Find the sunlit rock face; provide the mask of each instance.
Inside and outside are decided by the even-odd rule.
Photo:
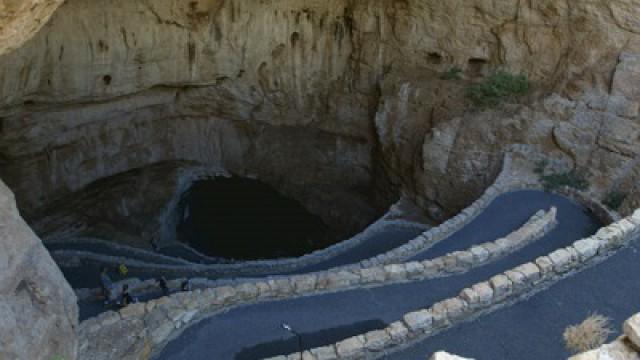
[[[0,0],[0,55],[9,51],[16,49],[33,36],[41,27],[45,25],[50,17],[58,7],[62,4],[64,0]]]
[[[293,198],[332,227],[357,228],[374,219],[400,192],[416,201],[435,219],[445,219],[473,199],[495,178],[504,152],[510,144],[529,144],[557,160],[556,168],[584,170],[596,196],[623,190],[629,193],[621,208],[626,213],[638,206],[640,124],[638,120],[640,53],[639,3],[634,0],[593,1],[439,0],[311,0],[247,1],[198,0],[66,0],[0,0],[0,127],[0,176],[15,193],[21,212],[45,231],[77,217],[81,208],[97,219],[126,219],[133,232],[152,234],[164,230],[139,221],[147,218],[155,224],[180,188],[186,173],[222,171],[242,177],[257,178]],[[20,232],[2,239],[15,253],[0,281],[0,291],[10,297],[10,308],[2,308],[12,332],[0,339],[30,339],[39,343],[16,342],[8,357],[36,359],[44,354],[72,359],[75,348],[72,332],[76,310],[66,303],[73,297],[32,233],[20,222]],[[470,107],[464,95],[470,84],[499,68],[527,74],[535,87],[532,95],[521,104],[481,112]],[[0,202],[1,221],[19,221],[13,200]],[[461,80],[443,80],[440,74],[455,67],[462,69]],[[165,191],[151,199],[142,197],[145,185]],[[26,280],[42,278],[46,293]],[[148,174],[134,180],[130,174]]]
[[[275,1],[136,1],[110,0],[99,5],[89,0],[67,0],[37,35],[0,59],[0,166],[3,178],[16,193],[21,209],[28,215],[100,179],[165,161],[189,161],[204,167],[220,167],[236,175],[259,178],[320,213],[326,222],[339,222],[342,215],[325,210],[328,203],[342,205],[369,221],[400,192],[410,195],[439,220],[451,215],[475,197],[495,176],[506,146],[516,143],[534,144],[571,167],[583,167],[601,194],[635,176],[630,169],[637,152],[637,140],[620,140],[620,135],[638,130],[633,105],[639,100],[626,79],[635,72],[633,54],[640,52],[635,22],[628,14],[637,13],[635,2],[621,0],[602,3],[559,1],[526,2],[510,1]],[[536,88],[527,104],[494,111],[471,111],[464,95],[470,84],[498,68],[527,74]],[[462,80],[441,80],[442,73],[455,67],[462,69]],[[620,97],[631,106],[621,112],[608,97]],[[24,18],[45,22],[46,16],[34,13]],[[16,37],[3,45],[16,47],[22,40]],[[18,5],[4,1],[5,8],[18,9]],[[561,94],[544,100],[550,90]]]
[[[62,274],[37,237],[20,216],[17,210],[14,197],[10,190],[0,180],[0,359],[76,359],[76,329],[78,321],[78,312],[75,294],[65,280]]]

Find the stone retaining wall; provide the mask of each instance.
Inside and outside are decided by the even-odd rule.
[[[458,251],[436,258],[419,262],[410,262],[413,266],[415,275],[410,279],[413,280],[440,277],[456,273],[464,272],[504,256],[521,248],[543,236],[557,225],[557,209],[553,207],[548,211],[540,211],[533,215],[524,225],[505,237],[494,241],[476,245],[464,251]],[[138,295],[145,292],[157,290],[156,280],[152,279],[142,281],[136,278],[132,278],[115,283],[116,288],[120,289],[126,283],[130,290]],[[206,288],[219,286],[232,285],[242,282],[258,282],[260,278],[230,279],[212,280],[205,278],[190,278],[194,287]],[[79,289],[75,292],[80,300],[99,297],[102,291],[99,287],[94,289]],[[183,281],[187,280],[187,277],[174,279],[168,282],[169,289],[178,290]],[[337,268],[315,273],[319,274],[340,272],[341,268]],[[268,277],[272,279],[286,277],[286,275]],[[425,267],[424,271],[417,272],[420,266]],[[369,270],[376,267],[363,268]]]
[[[537,176],[530,168],[531,159],[542,156],[532,146],[513,145],[504,158],[500,175],[492,185],[471,205],[452,218],[420,235],[401,246],[372,258],[353,264],[342,266],[341,269],[350,270],[402,262],[424,251],[458,231],[471,222],[499,196],[511,191],[530,189],[542,189]],[[350,249],[363,241],[373,232],[380,231],[386,226],[413,226],[417,224],[399,220],[387,220],[383,217],[364,231],[351,239],[322,250],[317,251],[299,258],[248,262],[233,264],[211,265],[193,265],[188,269],[172,266],[160,266],[121,257],[106,256],[89,252],[67,251],[57,251],[52,253],[53,257],[62,264],[67,263],[71,265],[78,260],[91,264],[101,265],[106,264],[117,265],[123,263],[132,269],[145,270],[151,269],[160,275],[175,276],[189,276],[185,273],[199,273],[199,276],[214,277],[247,276],[257,276],[263,273],[287,272],[328,259]],[[564,188],[557,191],[588,208],[605,224],[609,224],[620,217],[589,196],[570,188]],[[82,289],[81,294],[87,293]]]
[[[537,180],[512,169],[512,153],[505,156],[501,173],[493,184],[485,190],[482,196],[454,217],[414,238],[406,244],[385,253],[358,263],[344,266],[345,269],[365,268],[374,266],[400,262],[426,250],[464,227],[479,215],[497,197],[507,192],[521,189],[540,188]],[[314,264],[328,259],[350,249],[365,240],[371,233],[380,231],[386,226],[415,226],[415,223],[398,220],[383,220],[384,216],[364,231],[351,239],[322,250],[317,251],[298,258],[247,262],[237,264],[205,265],[195,264],[189,268],[189,272],[201,272],[202,276],[223,276],[234,275],[238,276],[253,275],[268,272],[283,272],[292,271],[301,267]],[[169,274],[178,274],[186,272],[182,268],[171,266],[160,266],[122,257],[107,256],[84,251],[55,251],[51,253],[58,263],[73,265],[80,261],[98,265],[109,264],[114,265],[125,264],[132,269],[146,270],[165,271]]]
[[[555,190],[555,192],[568,198],[582,205],[594,214],[601,222],[603,224],[607,225],[620,220],[621,216],[616,212],[606,207],[602,203],[587,195],[575,189],[568,187],[563,187]]]
[[[405,260],[427,249],[448,237],[465,226],[478,216],[495,198],[507,192],[520,189],[539,188],[540,186],[536,178],[524,175],[521,171],[514,170],[513,161],[513,156],[526,156],[527,148],[513,147],[512,152],[505,155],[502,168],[500,174],[491,186],[484,191],[483,195],[457,215],[441,224],[428,230],[410,241],[406,244],[373,258],[364,260],[358,263],[345,266],[345,268],[361,268],[384,264],[388,264]],[[290,271],[328,259],[357,245],[362,241],[372,232],[378,231],[388,225],[408,225],[415,224],[396,220],[383,220],[384,216],[364,231],[351,239],[329,247],[298,258],[247,262],[229,265],[193,265],[192,271],[201,271],[206,268],[212,274],[223,276],[233,273],[240,275],[279,271],[284,272]],[[134,269],[149,269],[171,271],[183,271],[172,267],[162,267],[121,257],[114,257],[77,251],[56,251],[51,254],[61,264],[78,262],[75,258],[87,260],[97,263],[116,265],[123,263]]]
[[[380,358],[382,350],[404,346],[440,332],[458,323],[494,310],[508,302],[513,301],[540,290],[580,269],[602,260],[610,250],[624,245],[640,234],[640,208],[633,215],[602,228],[593,236],[576,241],[570,246],[559,249],[545,256],[540,257],[533,262],[528,262],[461,291],[458,296],[441,301],[427,308],[406,314],[403,319],[390,324],[386,329],[373,331],[346,339],[335,344],[304,351],[304,359],[371,359]],[[288,356],[275,357],[271,359],[301,359],[303,354],[296,353]]]
[[[465,272],[503,257],[519,249],[540,238],[553,229],[557,224],[557,209],[553,207],[548,211],[540,211],[533,215],[524,225],[505,237],[497,240],[476,245],[464,251],[456,251],[434,259],[397,264],[381,265],[363,268],[367,272],[374,272],[397,273],[389,277],[382,276],[376,279],[386,284],[399,281],[418,280],[441,277]],[[209,288],[219,286],[231,286],[239,282],[259,282],[258,278],[239,280],[235,279],[219,280],[211,280],[204,278],[196,278],[191,280],[194,287]],[[156,282],[152,279],[141,281],[137,279],[128,279],[115,284],[119,289],[126,283],[131,290],[138,294],[151,290],[157,290]],[[362,273],[359,268],[350,270],[338,268],[314,273],[318,276],[334,273],[342,274],[348,277],[354,274]],[[84,299],[98,296],[102,291],[98,289],[82,289],[76,292],[80,298]],[[173,290],[179,290],[181,284],[187,278],[180,278],[169,281],[168,286]],[[370,282],[350,282],[348,287],[371,286]],[[285,276],[272,276],[268,279],[275,279],[289,277]],[[342,290],[340,287],[332,290]]]
[[[74,266],[81,264],[116,266],[123,263],[133,270],[154,270],[158,275],[179,276],[184,276],[188,273],[198,273],[202,276],[215,277],[244,276],[257,276],[263,273],[288,272],[324,261],[343,253],[365,241],[368,237],[391,226],[424,229],[426,225],[400,220],[385,220],[381,219],[350,239],[321,250],[296,258],[217,264],[201,264],[191,263],[183,265],[156,264],[123,257],[98,254],[88,251],[66,250],[58,250],[51,252],[52,257],[61,265]]]
[[[82,323],[80,327],[80,359],[109,359],[115,357],[126,359],[148,358],[150,350],[156,351],[171,339],[179,335],[186,325],[237,305],[263,301],[339,291],[355,288],[386,285],[390,283],[411,281],[443,276],[453,273],[463,272],[507,254],[541,237],[556,225],[556,211],[553,207],[549,212],[539,211],[523,226],[506,237],[495,241],[475,246],[466,251],[458,251],[436,259],[400,264],[383,265],[355,270],[337,270],[291,276],[272,277],[264,279],[250,279],[224,286],[221,282],[208,283],[215,287],[180,293],[143,303],[131,305],[116,312],[110,311]],[[155,286],[152,281],[140,282],[139,286]],[[171,282],[170,286],[179,286],[180,278]],[[132,335],[123,337],[122,332],[126,329]]]
[[[486,261],[483,249],[488,251],[491,257],[504,255],[517,247],[514,242],[496,240],[493,245],[506,246],[509,250],[493,252],[496,248],[486,244],[428,261],[390,264],[371,265],[375,260],[319,273],[258,279],[230,279],[211,282],[205,279],[195,279],[194,283],[213,287],[188,293],[180,293],[141,304],[132,305],[117,312],[108,312],[82,323],[80,329],[81,338],[80,357],[90,359],[108,359],[116,352],[120,358],[148,358],[151,354],[160,350],[166,342],[179,335],[185,327],[199,320],[238,305],[273,300],[347,290],[347,289],[385,285],[390,283],[423,279],[465,271]],[[548,274],[549,268],[559,267],[563,261],[567,262],[567,270],[583,266],[582,261],[604,253],[607,248],[617,245],[615,239],[623,243],[629,239],[629,225],[635,232],[640,214],[634,215],[602,229],[593,237],[578,241],[574,245],[538,259],[535,264],[529,263],[504,274],[507,297],[500,293],[501,288],[496,289],[489,302],[483,295],[482,299],[490,303],[479,307],[470,300],[461,311],[468,317],[493,308],[526,292],[517,280],[527,281],[528,271],[534,272],[533,264],[541,275],[538,284],[543,285],[557,278]],[[496,197],[505,191],[538,187],[537,178],[526,176],[511,171],[511,156],[506,156],[502,176],[483,194],[484,200],[477,201],[453,222],[445,222],[432,234],[436,240],[431,245],[463,227],[482,211]],[[481,291],[487,287],[481,284],[463,292],[469,299],[480,300]],[[126,328],[134,329],[135,336],[127,337],[120,336],[121,330]],[[411,330],[400,344],[415,338],[419,334]],[[399,254],[392,252],[382,260],[388,261]],[[142,287],[152,285],[149,281],[140,283]],[[409,251],[418,252],[419,246],[414,246]],[[337,356],[338,346],[332,345]],[[592,255],[593,242],[597,245]],[[180,278],[172,284],[178,286]],[[499,276],[494,282],[504,278]],[[452,321],[460,320],[452,316]],[[365,346],[368,355],[370,350]]]
[[[63,241],[54,241],[46,243],[48,246],[55,245],[71,246],[78,244],[103,246],[128,254],[126,255],[143,256],[152,259],[153,263],[184,265],[186,266],[195,264],[187,260],[177,257],[168,256],[163,254],[139,248],[121,244],[105,240],[81,236],[67,239]],[[67,250],[63,249],[55,250],[55,249],[49,252],[54,253],[59,252],[67,254],[64,258],[62,255],[60,260],[64,263],[69,261],[66,256],[73,257],[73,255],[71,255],[74,251],[83,252],[83,250]]]

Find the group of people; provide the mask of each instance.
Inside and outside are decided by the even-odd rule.
[[[130,293],[128,284],[123,284],[119,297],[118,296],[114,285],[108,273],[108,268],[103,266],[100,276],[100,281],[103,293],[105,300],[105,305],[116,305],[121,307],[125,307],[130,304],[137,302],[137,299],[133,297]]]
[[[122,284],[122,289],[118,297],[114,284],[108,273],[109,269],[107,267],[103,267],[100,276],[100,281],[105,301],[105,305],[115,305],[121,307],[125,307],[130,304],[138,302],[138,299],[132,296],[129,290],[129,284]],[[156,277],[156,283],[165,297],[171,293],[168,285],[168,282],[164,276]],[[191,280],[187,279],[181,283],[181,291],[191,291],[192,288]],[[121,274],[125,275],[128,271],[122,264],[118,269]]]

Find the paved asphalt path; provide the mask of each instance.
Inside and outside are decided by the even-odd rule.
[[[298,351],[296,338],[282,330],[281,325],[285,321],[301,334],[304,349],[324,345],[371,330],[379,328],[399,319],[407,312],[427,307],[440,300],[457,295],[463,288],[487,279],[494,275],[570,244],[576,240],[593,234],[600,225],[597,219],[581,207],[562,197],[536,191],[523,191],[503,195],[489,207],[500,207],[492,211],[496,219],[477,218],[468,226],[476,230],[470,232],[478,242],[482,242],[486,239],[495,239],[512,231],[519,226],[537,210],[548,209],[551,205],[558,207],[559,225],[544,237],[507,257],[464,274],[410,283],[390,285],[376,288],[351,290],[342,292],[238,307],[219,315],[207,319],[187,329],[180,337],[169,343],[160,355],[159,359],[183,360],[212,359],[256,359]],[[519,217],[512,228],[506,229],[501,225],[513,216]],[[448,244],[450,249],[467,247],[460,244]],[[515,211],[520,207],[532,207],[527,211]],[[448,250],[443,244],[441,251]]]
[[[391,225],[371,235],[361,243],[343,253],[321,262],[301,268],[291,272],[264,272],[263,276],[283,274],[303,273],[324,270],[338,266],[361,261],[385,252],[404,244],[421,234],[422,230],[415,228],[409,228]],[[78,267],[60,267],[73,288],[94,288],[100,286],[99,279],[100,265],[85,264]],[[66,245],[55,245],[50,248],[57,250],[62,249],[88,251],[100,254],[123,257],[153,263],[167,264],[167,261],[159,262],[150,257],[142,255],[129,253],[125,251],[105,246],[96,247],[92,244],[72,244],[70,247]],[[137,277],[141,279],[155,278],[161,274],[152,270],[137,270],[131,269],[127,277]],[[188,250],[175,246],[173,250],[186,252]],[[172,279],[171,275],[165,275],[166,279]],[[168,256],[171,252],[165,252]]]
[[[324,261],[298,269],[288,274],[326,270],[337,266],[349,264],[363,260],[392,249],[405,243],[419,235],[422,231],[418,229],[395,226],[388,226],[366,239],[361,243],[343,253]],[[61,267],[63,273],[73,288],[95,288],[100,286],[99,277],[101,266],[96,264],[85,264],[78,267]],[[99,301],[79,301],[81,320],[95,316],[109,309]],[[139,270],[131,269],[125,278],[111,271],[112,280],[116,281],[134,277],[144,280],[158,277],[159,273],[152,270]],[[133,256],[120,252],[116,249],[105,247],[105,254],[128,257],[144,261],[145,259],[138,256]],[[74,243],[74,249],[87,251],[91,250],[91,244],[78,244],[76,248]],[[140,300],[148,300],[161,295],[157,294],[146,294]],[[275,272],[270,274],[265,272],[264,276],[282,274]],[[169,280],[178,276],[164,276]],[[100,253],[102,251],[94,251]]]
[[[196,252],[191,250],[185,246],[177,245],[172,245],[163,247],[158,250],[161,254],[168,256],[180,258],[197,264],[213,264],[228,263],[231,261],[221,258],[207,257]]]
[[[185,265],[184,262],[164,257],[158,256],[153,253],[141,251],[135,252],[131,252],[126,249],[122,249],[111,246],[107,244],[97,243],[84,243],[80,241],[73,243],[60,243],[44,244],[45,246],[50,252],[59,250],[76,251],[85,251],[103,255],[129,258],[151,263],[173,265]],[[179,257],[167,253],[167,256]]]
[[[298,274],[325,270],[340,266],[352,264],[371,258],[389,251],[398,247],[406,243],[415,238],[424,231],[416,228],[409,228],[391,225],[381,229],[379,232],[374,233],[357,245],[350,249],[340,254],[319,263],[303,267],[288,274]]]
[[[506,236],[521,226],[533,216],[539,210],[549,210],[559,196],[539,191],[527,190],[504,194],[498,197],[479,215],[469,224],[449,237],[444,241],[438,243],[428,250],[413,257],[412,260],[425,260],[443,256],[454,251],[465,250],[474,245],[497,240],[498,238]],[[559,208],[559,218],[565,216]]]
[[[622,249],[604,262],[565,279],[525,301],[517,303],[509,307],[482,317],[473,322],[462,324],[434,337],[429,338],[403,351],[383,357],[383,359],[404,360],[425,359],[434,352],[444,350],[461,356],[470,357],[480,360],[512,359],[516,360],[565,359],[570,355],[564,348],[562,335],[565,327],[582,322],[591,312],[597,312],[611,318],[615,333],[611,335],[610,341],[619,336],[622,322],[640,310],[640,259],[640,239],[636,239],[630,246]]]

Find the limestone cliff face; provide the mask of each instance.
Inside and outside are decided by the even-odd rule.
[[[581,104],[589,105],[580,95],[595,90],[610,96],[613,72],[622,53],[639,53],[637,15],[640,4],[631,0],[600,1],[432,0],[229,1],[127,0],[71,0],[62,5],[42,31],[18,49],[0,58],[0,168],[3,178],[15,190],[21,207],[29,212],[99,179],[162,161],[189,160],[208,166],[220,166],[236,174],[259,177],[302,199],[310,208],[333,202],[367,214],[375,213],[353,193],[390,197],[395,188],[420,198],[435,216],[446,216],[470,200],[492,179],[506,144],[525,142],[540,145],[543,151],[567,157],[567,166],[587,166],[580,159],[592,149],[608,149],[598,137],[586,134],[607,121],[585,124]],[[541,101],[527,106],[486,113],[469,112],[463,95],[468,84],[497,68],[528,74],[536,86],[538,99],[551,90],[560,93],[577,115],[549,113]],[[593,175],[602,192],[611,187],[608,170],[627,164],[635,157],[635,141],[625,153],[604,151],[589,159],[600,164]],[[458,82],[439,81],[439,74],[455,66],[464,70],[464,79]],[[634,114],[612,124],[619,135],[624,127],[636,130]],[[609,112],[607,107],[588,111]]]
[[[50,17],[58,7],[62,4],[64,0],[0,0],[0,55],[17,48],[30,38],[45,25]]]
[[[0,75],[0,176],[15,193],[23,213],[32,215],[93,183],[83,194],[102,193],[96,180],[172,162],[260,178],[296,198],[336,227],[356,227],[374,218],[379,209],[400,191],[414,198],[435,218],[445,218],[471,200],[491,181],[509,144],[528,144],[555,158],[552,168],[585,170],[595,194],[624,190],[631,194],[622,206],[626,212],[639,205],[640,125],[638,115],[640,68],[640,4],[637,0],[583,1],[559,0],[524,1],[512,0],[190,0],[66,0],[0,0]],[[0,185],[0,320],[0,357],[34,359],[54,357],[74,358],[76,309],[73,294],[37,238],[19,217],[10,191]],[[480,112],[470,108],[463,95],[470,84],[499,67],[528,74],[537,89],[526,103]],[[462,80],[442,80],[439,75],[455,66],[463,70]],[[130,194],[131,203],[150,204],[141,191]],[[105,219],[127,217],[131,209],[117,209]],[[155,212],[142,207],[133,212],[154,218]],[[173,178],[157,186],[175,188],[178,181]],[[132,228],[147,232],[147,224],[131,223]]]
[[[76,356],[76,330],[78,319],[78,313],[75,294],[65,280],[62,274],[37,237],[19,215],[13,193],[0,181],[0,359],[49,359],[60,358],[73,360]]]

